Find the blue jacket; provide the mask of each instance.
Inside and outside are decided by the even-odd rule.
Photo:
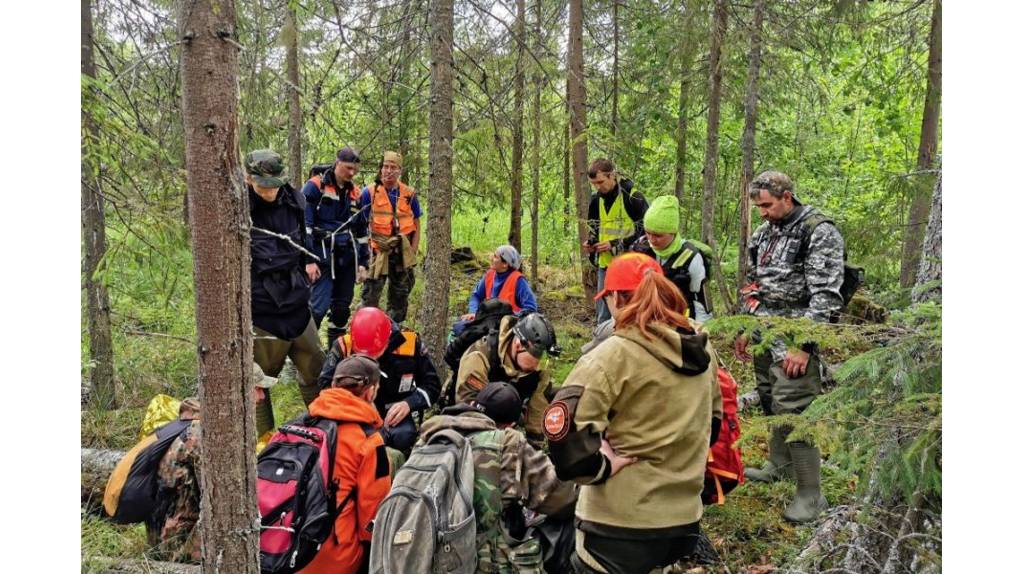
[[[491,294],[485,294],[485,277],[481,277],[470,297],[469,304],[469,312],[475,314],[483,301],[497,296],[512,270],[501,273],[496,273]],[[516,303],[521,309],[520,314],[538,311],[535,296],[527,281],[526,276],[522,275],[516,285],[515,296]]]
[[[312,239],[313,252],[322,257],[321,266],[327,266],[331,263],[326,254],[331,251],[331,234],[352,217],[356,218],[346,231],[334,235],[334,255],[337,259],[346,250],[351,250],[354,240],[358,266],[368,267],[369,261],[367,219],[365,210],[360,212],[359,202],[352,197],[356,195],[354,186],[350,182],[340,189],[334,180],[333,168],[323,173],[321,187],[317,186],[313,179],[308,180],[301,191],[306,198],[305,223],[308,233]],[[323,189],[333,189],[338,195],[323,193]]]

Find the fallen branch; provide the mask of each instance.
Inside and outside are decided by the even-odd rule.
[[[107,481],[116,465],[125,455],[125,451],[103,449],[81,448],[81,500],[83,507],[91,511],[98,510],[102,502],[103,496]]]
[[[201,574],[200,565],[194,565],[171,562],[144,560],[119,559],[101,556],[83,557],[83,562],[102,567],[104,572],[131,573],[158,574]]]

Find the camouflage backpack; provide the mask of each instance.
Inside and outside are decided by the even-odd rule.
[[[538,538],[533,536],[524,526],[521,533],[511,533],[506,518],[522,517],[522,509],[516,505],[507,515],[503,510],[500,481],[501,473],[501,452],[504,435],[509,433],[518,440],[523,440],[523,435],[515,431],[493,430],[473,434],[470,438],[475,469],[473,503],[477,519],[477,548],[478,572],[484,572],[505,574],[522,573],[539,574],[543,572],[543,560],[542,549]]]
[[[473,501],[474,468],[470,442],[455,430],[445,429],[433,434],[425,444],[416,447],[393,479],[391,491],[380,504],[374,521],[369,561],[369,573],[376,574],[396,572],[422,574],[454,573],[471,574],[477,570],[476,539],[476,520]]]

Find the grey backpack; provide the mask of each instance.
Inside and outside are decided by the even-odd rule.
[[[477,565],[476,534],[476,519],[473,506],[474,469],[470,443],[465,437],[452,429],[444,429],[432,435],[425,444],[414,449],[408,460],[397,472],[390,492],[380,504],[374,523],[369,562],[369,574],[404,574],[475,573]]]

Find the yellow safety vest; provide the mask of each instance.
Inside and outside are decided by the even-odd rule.
[[[630,236],[634,230],[634,224],[626,212],[623,196],[624,191],[620,188],[617,196],[609,209],[605,211],[603,198],[599,197],[599,242],[612,241]],[[602,252],[599,257],[598,264],[600,268],[606,268],[614,256],[609,252]]]

